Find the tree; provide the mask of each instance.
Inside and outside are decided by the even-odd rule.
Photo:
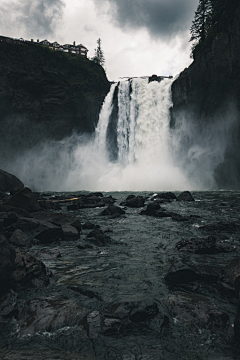
[[[101,47],[101,41],[100,37],[97,41],[97,48],[95,50],[95,55],[92,59],[92,61],[94,61],[96,63],[100,64],[102,67],[105,63],[105,59],[104,54]]]
[[[209,26],[210,26],[209,21],[210,16],[212,8],[212,5],[211,0],[200,0],[198,7],[195,13],[194,19],[192,23],[192,25],[190,29],[191,36],[190,41],[196,40],[199,41],[204,41],[206,37]]]

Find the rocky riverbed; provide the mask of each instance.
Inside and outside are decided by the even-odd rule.
[[[2,196],[0,204],[0,231],[1,245],[0,278],[1,283],[0,318],[0,358],[4,360],[22,359],[90,359],[129,359],[180,360],[197,359],[221,360],[240,359],[240,314],[238,307],[240,284],[240,222],[239,218],[240,202],[240,192],[231,192],[155,193],[90,193],[86,192],[68,193],[34,193],[28,188],[11,189],[11,195]]]

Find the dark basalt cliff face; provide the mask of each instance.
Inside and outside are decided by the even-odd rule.
[[[6,147],[10,143],[17,149],[30,147],[40,141],[47,139],[61,139],[75,131],[79,133],[90,133],[94,131],[101,106],[110,86],[103,68],[84,57],[52,51],[48,48],[17,41],[9,41],[0,40],[0,116],[1,138],[1,148]]]
[[[209,131],[211,123],[215,129],[220,127],[224,128],[225,134],[224,141],[227,141],[224,158],[213,170],[215,179],[219,187],[230,188],[240,188],[240,144],[239,140],[240,134],[240,32],[240,5],[235,10],[230,26],[226,32],[220,32],[209,41],[209,40],[197,47],[194,53],[194,60],[192,64],[182,72],[176,81],[172,84],[172,91],[173,107],[171,110],[171,126],[177,128],[182,119],[193,126],[201,132],[205,130]],[[191,139],[186,139],[186,142],[191,143]]]

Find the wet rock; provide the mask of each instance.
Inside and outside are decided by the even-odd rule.
[[[61,240],[63,237],[63,233],[61,227],[55,225],[49,222],[43,220],[31,218],[18,218],[17,223],[13,224],[11,228],[14,232],[15,229],[19,229],[26,233],[31,239],[35,238],[35,239],[39,240],[39,242],[43,244],[47,244],[52,243],[52,242]]]
[[[169,200],[176,200],[177,198],[175,194],[171,192],[165,192],[163,193],[159,193],[153,196],[153,199],[156,200],[160,199]]]
[[[89,196],[83,196],[79,198],[79,207],[80,209],[85,208],[89,208],[104,207],[105,205],[105,201],[104,203],[103,197],[93,196],[95,195],[89,194]]]
[[[69,214],[62,213],[58,213],[42,211],[41,212],[37,212],[32,214],[32,217],[49,222],[50,222],[57,226],[66,225],[70,225],[74,227],[79,231],[81,230],[81,224],[78,218],[73,215]]]
[[[146,210],[143,210],[139,213],[142,215],[154,216],[157,210],[158,211],[160,209],[160,205],[157,203],[153,202],[149,204],[148,203]]]
[[[103,193],[101,192],[94,192],[88,195],[90,196],[99,197],[103,197]]]
[[[235,287],[235,283],[237,278],[240,274],[240,257],[238,257],[234,259],[224,268],[223,272],[222,281],[227,284],[233,287],[233,288]]]
[[[144,198],[141,196],[129,195],[125,201],[121,203],[121,205],[133,208],[139,208],[144,206]]]
[[[234,322],[234,331],[235,337],[239,345],[240,341],[240,305],[239,303],[237,312]]]
[[[81,309],[72,302],[72,301],[59,298],[51,297],[44,297],[46,298],[32,299],[27,301],[24,305],[20,311],[17,319],[19,328],[19,332],[21,335],[34,334],[40,331],[54,332],[58,329],[68,326],[73,326],[78,325],[83,314],[82,315]]]
[[[232,299],[236,297],[236,292],[235,288],[223,282],[219,281],[218,280],[216,287],[216,288],[220,294],[228,297],[232,298]]]
[[[0,219],[4,220],[3,221],[3,227],[7,227],[12,225],[13,224],[17,222],[19,215],[15,214],[17,213],[11,212],[1,212],[0,215]]]
[[[0,190],[0,200],[1,200],[8,197],[8,195],[4,192]]]
[[[163,208],[161,208],[159,204],[154,202],[149,204],[148,205],[146,209],[147,210],[142,210],[140,213],[140,215],[144,215],[158,217],[158,218],[167,217],[171,217],[172,215],[173,214],[169,212]]]
[[[90,230],[95,229],[96,225],[95,225],[92,223],[88,221],[87,222],[83,224],[82,229],[85,230]]]
[[[205,231],[205,232],[214,233],[218,234],[219,232],[221,234],[222,232],[227,233],[231,233],[238,232],[240,231],[240,227],[239,225],[234,223],[235,222],[218,222],[214,223],[205,225],[199,227],[199,229]]]
[[[125,211],[119,207],[118,207],[114,205],[110,205],[99,214],[103,216],[110,215],[120,215],[125,214]]]
[[[10,192],[12,189],[17,188],[23,188],[24,186],[23,184],[17,177],[2,170],[0,170],[0,190],[3,192]]]
[[[11,245],[19,247],[29,246],[31,243],[31,238],[25,234],[22,230],[18,229],[16,229],[11,237],[10,236],[9,242]]]
[[[214,236],[210,236],[206,238],[198,238],[184,239],[178,242],[176,246],[176,249],[181,252],[186,252],[198,254],[212,254],[225,253],[233,251],[236,251],[236,248],[230,245],[223,244],[219,243],[215,237]]]
[[[16,249],[15,267],[12,274],[12,278],[11,280],[15,290],[24,287],[38,287],[47,286],[49,283],[49,279],[46,273],[46,268],[44,264],[28,253],[24,252],[17,248]]]
[[[18,313],[18,309],[17,298],[18,294],[11,289],[10,288],[7,292],[0,297],[0,317],[5,317],[3,318],[10,317],[16,317]]]
[[[18,208],[24,209],[30,213],[41,210],[41,208],[37,200],[35,195],[29,188],[25,187],[15,194],[9,200],[5,201],[5,205],[12,206]]]
[[[13,246],[9,244],[4,236],[0,235],[0,293],[6,288],[8,288],[10,284],[9,283],[10,280],[15,267],[15,262],[16,254],[15,250]]]
[[[182,296],[176,296],[174,295],[170,296],[168,304],[170,312],[175,322],[179,322],[184,325],[188,327],[191,331],[198,334],[200,329],[209,329],[212,333],[221,332],[232,332],[229,316],[227,313],[219,309],[214,308],[208,303],[206,298],[202,297],[197,298],[189,294],[186,297]]]
[[[183,192],[177,197],[177,201],[194,201],[194,199],[189,191],[185,191]]]
[[[133,301],[131,302],[124,302],[108,306],[98,311],[94,311],[88,314],[81,322],[87,331],[90,338],[94,339],[99,337],[99,335],[128,334],[137,334],[148,331],[161,332],[162,328],[169,323],[169,316],[167,308],[162,305],[162,304],[149,301]]]
[[[74,227],[70,225],[62,225],[61,228],[62,228],[63,236],[64,240],[67,241],[77,240],[79,238],[79,234],[77,229]]]
[[[87,235],[87,240],[91,241],[94,245],[101,246],[103,246],[110,242],[111,242],[111,238],[104,233],[101,229],[96,229],[92,231]]]
[[[191,264],[186,264],[180,261],[175,261],[172,265],[169,271],[166,275],[165,277],[165,281],[178,285],[196,281],[202,281],[211,284],[216,284],[218,277],[218,275],[214,270],[210,269],[197,268],[195,265]]]

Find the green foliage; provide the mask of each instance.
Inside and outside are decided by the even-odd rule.
[[[104,54],[101,47],[101,41],[100,37],[97,41],[97,48],[95,50],[95,55],[91,60],[96,63],[102,66],[104,66],[105,62],[105,59]]]

